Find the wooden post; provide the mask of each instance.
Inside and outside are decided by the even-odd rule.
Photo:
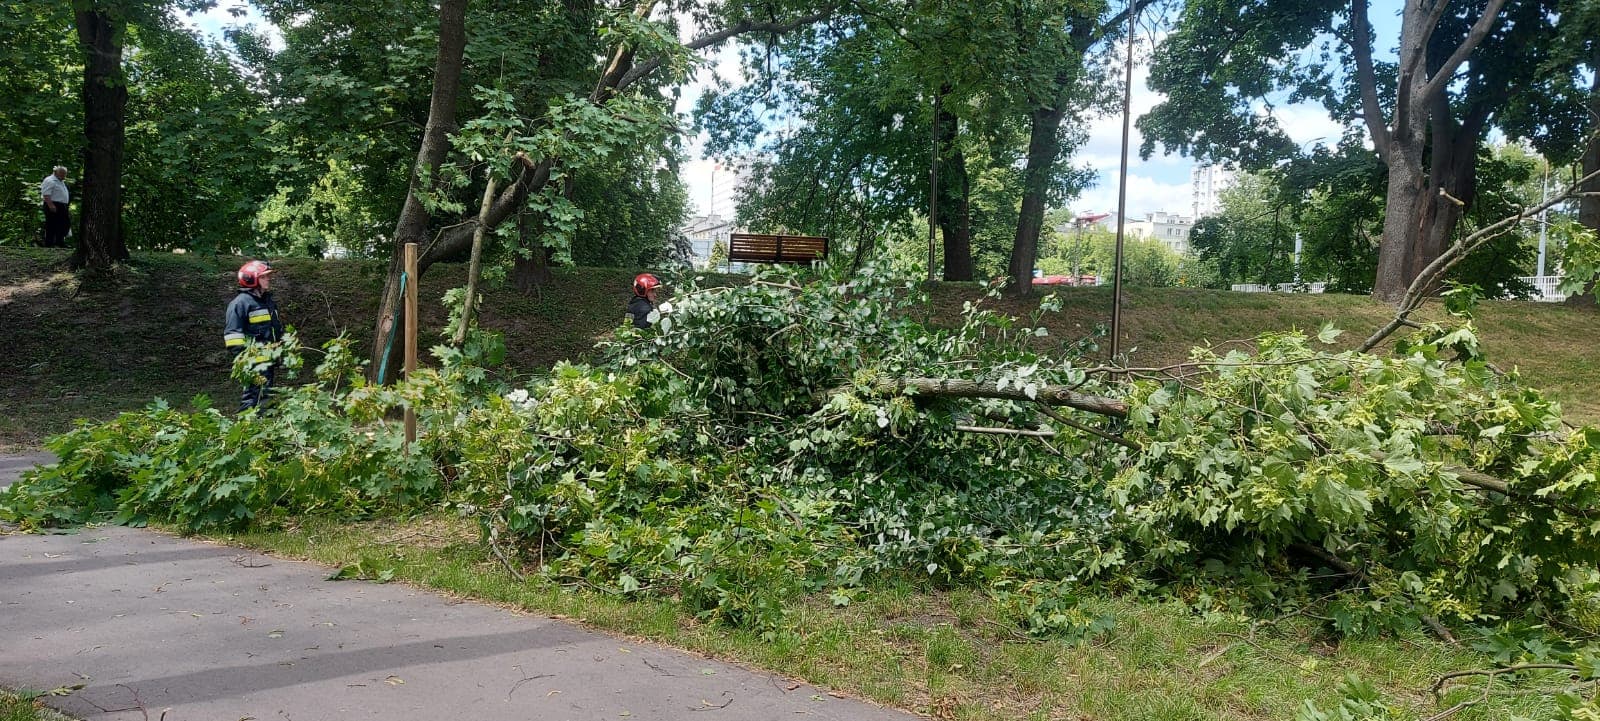
[[[404,248],[404,263],[407,280],[404,302],[404,371],[406,380],[410,380],[416,368],[417,359],[418,311],[418,245],[414,243],[407,243]],[[416,438],[417,432],[415,410],[407,403],[404,413],[405,439],[407,451]]]

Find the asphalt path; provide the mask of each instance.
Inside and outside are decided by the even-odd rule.
[[[349,719],[510,721],[571,719],[735,721],[779,718],[901,720],[917,717],[834,695],[828,691],[675,650],[613,637],[561,621],[450,598],[401,584],[329,581],[330,568],[139,529],[100,526],[62,535],[0,534],[0,687],[61,691],[48,704],[77,718],[185,721],[305,721]],[[1,486],[47,457],[0,457]]]

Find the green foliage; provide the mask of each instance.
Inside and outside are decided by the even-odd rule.
[[[378,422],[405,392],[366,387],[346,341],[338,338],[325,346],[325,359],[317,368],[318,384],[275,389],[271,411],[229,416],[210,406],[209,399],[196,397],[193,412],[181,412],[160,399],[141,411],[124,413],[106,424],[87,424],[50,440],[48,446],[61,462],[35,471],[0,495],[0,516],[32,528],[106,520],[134,526],[156,521],[191,530],[244,527],[311,512],[356,518],[386,508],[403,508],[438,497],[437,478],[423,457],[400,453],[400,433]],[[276,356],[285,364],[280,383],[297,365],[298,349],[292,336],[277,346],[251,349],[241,355],[235,370],[243,374]]]
[[[125,24],[122,75],[128,91],[123,172],[126,237],[131,248],[225,250],[251,248],[249,225],[260,203],[272,194],[271,149],[265,141],[265,100],[221,46],[209,45],[179,23],[176,14],[185,3],[132,2],[103,4]],[[0,33],[8,40],[0,55],[7,72],[0,82],[0,134],[0,166],[5,168],[5,192],[0,197],[1,244],[31,244],[37,239],[40,221],[39,183],[55,164],[67,166],[74,202],[82,200],[83,112],[82,101],[83,53],[73,29],[72,3],[9,4],[0,13]]]
[[[1222,575],[1248,582],[1241,590],[1268,604],[1308,578],[1291,567],[1323,568],[1353,583],[1338,589],[1328,611],[1341,631],[1351,632],[1422,614],[1473,622],[1535,614],[1559,615],[1592,604],[1597,587],[1595,528],[1585,512],[1596,501],[1600,432],[1565,430],[1557,408],[1512,379],[1497,376],[1478,358],[1447,364],[1445,354],[1469,329],[1410,346],[1405,357],[1389,358],[1319,352],[1298,335],[1266,336],[1257,355],[1197,353],[1196,361],[1214,366],[1217,372],[1191,388],[1153,383],[1141,386],[1131,419],[1146,448],[1138,464],[1119,475],[1111,491],[1140,551],[1129,553],[1180,579]],[[1472,469],[1489,470],[1506,482],[1485,486]],[[1276,583],[1253,575],[1277,575]]]
[[[1600,276],[1600,234],[1595,230],[1573,225],[1568,227],[1568,239],[1562,250],[1562,261],[1564,276],[1560,290],[1565,293],[1574,294],[1582,292]]]
[[[1019,631],[1083,641],[1107,631],[1115,620],[1084,599],[1086,587],[1172,598],[1199,612],[1314,615],[1336,633],[1361,634],[1413,628],[1429,618],[1455,625],[1578,623],[1595,611],[1600,553],[1591,509],[1600,502],[1600,431],[1565,427],[1556,406],[1482,360],[1469,320],[1475,288],[1449,293],[1455,323],[1426,327],[1392,358],[1321,350],[1339,331],[1264,336],[1254,352],[1198,350],[1183,373],[1134,369],[1117,379],[1083,361],[1093,341],[1053,338],[1039,324],[1061,304],[1046,297],[1037,316],[1018,320],[970,302],[954,329],[924,326],[917,286],[871,262],[855,275],[764,272],[745,285],[709,288],[682,277],[645,332],[626,325],[597,350],[595,365],[560,365],[549,375],[512,388],[491,371],[505,353],[497,336],[474,332],[462,348],[438,347],[439,367],[390,390],[364,386],[342,342],[330,346],[316,385],[289,389],[273,412],[229,418],[209,409],[187,415],[161,405],[55,439],[61,463],[32,475],[0,499],[0,513],[34,527],[111,515],[124,523],[160,519],[193,528],[247,525],[305,511],[346,517],[446,500],[476,521],[498,556],[554,582],[583,585],[621,596],[675,598],[703,618],[780,635],[800,597],[824,593],[833,604],[853,603],[875,577],[985,590]],[[1126,418],[1079,419],[1129,441],[1118,445],[1041,415],[1029,399],[1062,387],[1128,407]],[[409,457],[381,417],[402,400],[419,409],[424,434]],[[1017,400],[904,390],[900,378],[944,378],[1016,395]],[[242,353],[237,369],[248,380],[252,363],[291,366],[296,343]],[[349,573],[382,578],[380,558]],[[983,427],[1028,430],[1036,436],[970,432]]]
[[[933,584],[987,584],[1024,629],[1081,639],[1104,630],[1108,620],[1080,608],[1072,589],[1084,583],[1205,598],[1204,607],[1262,611],[1308,603],[1345,634],[1404,627],[1425,615],[1463,623],[1570,613],[1593,603],[1597,544],[1583,510],[1596,501],[1597,433],[1564,431],[1556,407],[1459,348],[1471,341],[1471,327],[1430,331],[1395,358],[1320,351],[1296,333],[1266,337],[1257,354],[1197,352],[1196,363],[1212,370],[1185,383],[1142,379],[1118,388],[1076,368],[1077,347],[1044,340],[1031,326],[971,306],[961,328],[935,332],[911,320],[913,297],[871,269],[845,284],[764,275],[748,286],[685,291],[660,308],[655,332],[622,331],[598,368],[563,366],[549,382],[475,406],[438,443],[450,452],[490,538],[519,549],[546,573],[627,594],[656,593],[681,597],[710,617],[775,629],[787,598],[826,587],[844,604],[864,573],[915,574]],[[1051,442],[968,435],[953,428],[978,416],[1027,426],[1031,412],[1012,402],[878,394],[878,381],[923,374],[1031,390],[1055,383],[1127,398],[1132,408],[1124,433],[1143,447],[1137,455],[1063,428]],[[772,588],[768,594],[728,593],[727,577]],[[1506,479],[1504,487],[1471,485],[1486,472]]]

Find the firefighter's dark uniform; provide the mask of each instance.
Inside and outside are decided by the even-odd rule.
[[[235,356],[244,350],[248,341],[263,343],[275,342],[283,338],[284,328],[277,306],[270,293],[258,294],[249,289],[241,289],[226,309],[224,340],[226,347]],[[240,404],[240,412],[264,404],[274,380],[276,366],[267,369],[264,374],[266,382],[261,386],[247,385],[243,391]]]
[[[654,309],[654,305],[644,296],[634,295],[627,306],[627,312],[631,317],[633,325],[640,329],[646,329],[652,327],[648,316]]]

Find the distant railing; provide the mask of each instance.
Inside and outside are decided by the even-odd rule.
[[[1533,287],[1534,291],[1529,300],[1541,302],[1563,302],[1567,296],[1558,289],[1563,280],[1563,276],[1528,276],[1519,279]],[[1266,285],[1262,284],[1234,284],[1230,286],[1232,291],[1251,293],[1280,292],[1285,293],[1325,293],[1326,283],[1318,282],[1301,287],[1291,284]]]
[[[1307,284],[1298,285],[1290,283],[1268,285],[1264,284],[1234,284],[1229,287],[1233,292],[1259,293],[1273,292],[1288,293],[1307,293],[1320,294],[1325,292],[1326,282],[1315,282]]]
[[[1564,276],[1530,276],[1519,279],[1534,287],[1534,292],[1530,299],[1541,302],[1563,302],[1567,296],[1559,290],[1559,285],[1564,280]]]

